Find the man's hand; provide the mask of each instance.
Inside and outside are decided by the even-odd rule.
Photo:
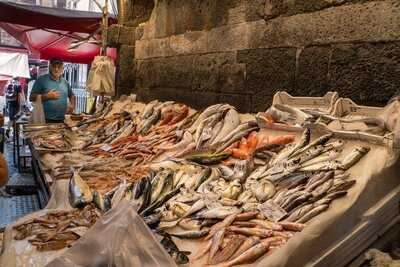
[[[45,96],[46,100],[55,100],[59,99],[60,95],[61,94],[57,91],[53,89],[49,91]]]
[[[74,110],[74,107],[72,105],[68,105],[66,113],[68,114],[72,114]]]

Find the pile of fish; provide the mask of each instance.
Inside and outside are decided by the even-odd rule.
[[[307,128],[296,142],[295,134],[271,135],[262,128],[267,123],[285,122],[303,126],[316,121],[325,115],[313,111],[293,109],[284,105],[277,105],[271,110],[243,120],[234,107],[227,104],[213,105],[200,112],[192,112],[187,106],[171,102],[152,101],[139,110],[114,111],[113,102],[108,103],[92,117],[81,121],[69,132],[64,131],[63,138],[68,139],[75,151],[73,156],[67,153],[53,170],[57,176],[70,179],[69,188],[70,203],[75,208],[95,207],[103,213],[117,206],[123,200],[135,202],[138,211],[150,228],[162,237],[161,243],[175,260],[179,264],[206,259],[207,265],[230,266],[252,262],[258,258],[277,249],[304,228],[311,219],[328,209],[332,201],[345,195],[356,182],[346,171],[359,161],[370,149],[365,146],[355,147],[351,152],[343,153],[344,143],[329,134],[311,139],[311,131]],[[196,255],[189,256],[189,252],[181,250],[175,243],[176,239],[202,239],[202,245]]]
[[[92,205],[88,205],[82,209],[76,209],[69,211],[53,211],[39,217],[27,221],[21,224],[14,226],[13,229],[17,232],[14,236],[14,240],[23,240],[29,237],[32,237],[28,241],[39,251],[47,251],[63,249],[63,248],[68,247],[75,241],[79,239],[97,220],[99,218],[99,214],[96,208]]]
[[[34,147],[38,151],[64,152],[68,152],[71,151],[71,146],[67,139],[65,138],[64,134],[64,130],[60,129],[61,130],[56,130],[40,132],[40,134],[31,134],[30,138]]]

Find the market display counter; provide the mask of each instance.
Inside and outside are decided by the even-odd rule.
[[[29,146],[31,152],[32,158],[32,170],[36,183],[38,187],[37,189],[39,201],[40,208],[44,208],[47,204],[51,196],[50,189],[53,182],[50,175],[46,172],[43,169],[43,167],[40,161],[40,156],[33,146],[32,142],[28,138],[27,142]]]
[[[14,225],[20,225],[32,218],[38,218],[35,227],[41,227],[40,222],[49,223],[62,214],[81,214],[73,220],[96,213],[96,223],[83,233],[77,230],[79,223],[66,223],[72,247],[62,246],[58,249],[37,237],[35,241],[16,240],[15,236],[25,230],[8,227],[5,234],[5,250],[0,261],[11,266],[22,266],[29,253],[29,266],[60,266],[97,264],[131,266],[136,261],[147,266],[172,266],[190,261],[190,266],[203,266],[213,261],[225,261],[224,266],[232,266],[238,263],[256,266],[345,266],[388,228],[400,220],[399,208],[400,195],[397,132],[385,129],[383,134],[371,133],[368,126],[348,118],[342,119],[347,102],[333,94],[309,102],[319,109],[309,111],[308,98],[297,99],[282,93],[273,108],[296,113],[294,122],[285,121],[283,117],[271,119],[270,114],[242,114],[236,117],[234,107],[216,104],[195,116],[193,111],[184,114],[189,118],[200,118],[198,124],[184,120],[175,132],[164,126],[180,116],[184,106],[154,101],[146,105],[129,98],[116,102],[96,115],[75,125],[76,131],[62,130],[29,142],[34,160],[35,175],[41,188],[41,202],[48,203],[45,209],[20,220]],[[213,142],[206,141],[224,127],[216,122],[225,116],[238,123],[232,129],[227,130],[214,152],[185,154],[182,150],[191,150]],[[237,258],[226,261],[244,240],[252,242],[256,241]],[[368,111],[370,116],[387,110],[358,107],[353,113]],[[347,128],[328,125],[327,120],[350,124]],[[186,231],[188,227],[199,227],[198,223],[210,224],[211,228],[200,226],[200,230]],[[146,245],[134,240],[136,235],[146,237]],[[195,259],[196,253],[208,247],[206,254]],[[36,149],[41,146],[50,151],[44,155]],[[69,183],[79,189],[75,192],[68,189]],[[258,148],[266,148],[268,153],[260,154]],[[227,137],[237,140],[236,146],[230,147],[233,143]],[[98,257],[87,257],[94,251]],[[103,242],[105,237],[116,242]],[[151,231],[144,223],[158,230]],[[182,221],[190,222],[190,225],[181,225]],[[179,127],[189,124],[182,132]],[[167,250],[172,258],[165,257]],[[188,257],[183,251],[192,252]],[[281,164],[279,156],[286,160]],[[64,231],[58,238],[65,237]],[[51,249],[43,253],[43,248]],[[66,152],[69,145],[73,148]],[[162,145],[164,149],[156,150]]]

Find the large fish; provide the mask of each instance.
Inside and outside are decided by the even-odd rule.
[[[316,139],[312,142],[302,148],[301,148],[297,150],[293,153],[292,154],[289,158],[292,158],[299,155],[305,151],[311,148],[319,145],[323,145],[325,144],[332,138],[333,134],[331,133],[324,135]]]
[[[203,230],[193,231],[186,231],[173,234],[170,235],[181,239],[197,239],[206,236],[209,232],[208,228]]]
[[[269,248],[269,242],[261,241],[260,243],[256,244],[252,247],[243,252],[240,256],[238,256],[227,262],[224,262],[214,266],[217,267],[228,267],[241,264],[252,263],[267,252]]]
[[[219,132],[218,134],[210,144],[211,146],[215,145],[235,129],[237,128],[240,123],[240,120],[238,112],[233,108],[230,108],[226,114],[224,119],[222,128]]]
[[[69,182],[69,197],[70,203],[72,207],[82,207],[90,203],[93,199],[93,195],[91,190],[88,185],[82,178],[79,174],[79,171],[73,170],[73,174]]]
[[[300,223],[305,223],[311,219],[324,211],[328,209],[329,205],[328,204],[324,204],[315,207],[302,216],[302,217],[295,222]]]
[[[211,106],[210,106],[203,111],[196,120],[191,126],[188,130],[189,132],[194,133],[202,121],[203,121],[210,116],[220,111],[222,106],[224,105],[220,104],[216,104]]]
[[[370,147],[365,147],[361,146],[363,147],[358,147],[356,148],[351,152],[343,159],[341,164],[340,167],[341,169],[346,170],[353,166],[355,164],[364,156],[370,151]]]
[[[107,211],[111,208],[111,202],[108,196],[104,196],[100,193],[98,191],[94,191],[93,196],[93,200],[95,204],[102,212],[106,212]]]

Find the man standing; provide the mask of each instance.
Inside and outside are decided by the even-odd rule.
[[[59,123],[63,122],[66,113],[73,113],[75,102],[75,97],[69,84],[62,76],[64,68],[62,60],[55,59],[50,60],[50,73],[40,76],[35,82],[32,89],[30,97],[30,101],[34,102],[39,94],[41,97],[45,115],[46,123]],[[70,103],[68,106],[68,98]]]

